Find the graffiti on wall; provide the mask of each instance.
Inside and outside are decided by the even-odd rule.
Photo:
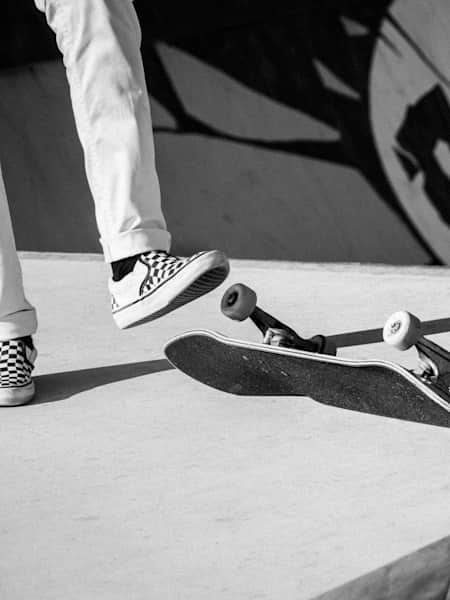
[[[372,124],[377,147],[387,177],[396,193],[396,197],[413,223],[443,262],[450,264],[450,69],[450,47],[448,40],[450,29],[450,8],[446,0],[430,0],[426,3],[412,3],[405,0],[397,0],[390,5],[383,20],[373,60],[371,83]]]
[[[196,243],[211,244],[210,235],[234,256],[310,260],[361,260],[391,262],[450,263],[449,174],[448,36],[450,13],[445,0],[412,3],[407,0],[381,0],[373,4],[356,0],[291,1],[231,0],[226,5],[197,0],[186,6],[172,0],[148,2],[135,0],[143,31],[142,54],[153,104],[159,168],[169,221],[186,252]],[[19,66],[26,62],[60,57],[43,16],[28,4],[6,0],[2,25],[2,66]],[[28,118],[29,138],[54,134],[56,144],[74,144],[73,123],[67,122],[67,95],[60,80],[63,71],[38,65],[14,77],[18,87],[30,90],[36,111],[55,117],[64,100],[64,116],[50,129]],[[21,215],[30,195],[48,204],[62,197],[55,185],[34,191],[34,180],[42,186],[43,174],[32,175],[36,164],[28,150],[18,146],[15,153],[2,153],[16,203],[11,212]],[[7,79],[3,88],[2,135],[14,145],[14,121],[20,121],[20,99],[14,102]],[[72,180],[63,189],[77,189],[78,222],[86,223],[88,191]],[[82,162],[65,145],[58,154],[71,162],[66,172],[79,174]],[[29,189],[23,189],[21,160],[29,160]],[[94,227],[89,230],[89,252],[98,248]],[[62,91],[50,97],[45,92],[47,78],[49,89]],[[26,230],[18,232],[18,240],[30,240]],[[64,233],[64,241],[79,239]],[[62,171],[56,163],[53,172]],[[78,245],[68,249],[84,250]],[[204,220],[197,226],[198,215]]]
[[[450,9],[444,0],[410,4],[407,0],[383,1],[369,7],[357,2],[303,2],[300,10],[291,10],[288,21],[280,15],[270,20],[266,18],[247,19],[245,26],[176,37],[172,42],[178,48],[219,69],[259,93],[324,123],[339,133],[337,139],[308,139],[270,140],[229,134],[193,118],[186,111],[161,64],[156,54],[147,64],[153,64],[152,77],[159,70],[161,77],[155,93],[170,111],[176,122],[178,134],[198,133],[203,135],[324,161],[356,169],[387,204],[397,211],[437,262],[450,263],[450,155],[448,146],[450,133],[448,94],[450,73],[446,73],[450,55],[447,42],[450,26]],[[147,46],[147,57],[153,52]]]

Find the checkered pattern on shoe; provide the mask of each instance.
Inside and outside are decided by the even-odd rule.
[[[113,311],[119,308],[119,304],[118,303],[113,295],[110,296],[111,302],[111,307]]]
[[[4,341],[0,341],[0,388],[21,387],[30,383],[31,379],[31,373],[34,366],[28,359],[26,354],[27,350],[24,341],[20,339]]]
[[[140,287],[140,296],[145,295],[157,288],[162,283],[166,281],[172,277],[193,260],[199,257],[203,252],[198,253],[188,258],[182,258],[174,256],[162,251],[151,251],[140,256],[139,261],[147,266],[148,272]]]

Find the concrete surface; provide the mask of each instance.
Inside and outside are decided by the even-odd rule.
[[[449,571],[450,557],[450,538],[446,537],[398,560],[346,584],[319,597],[314,600],[448,600],[450,596],[450,575]]]
[[[37,400],[29,406],[0,411],[0,530],[1,534],[0,591],[1,600],[83,600],[266,599],[305,600],[351,580],[447,535],[450,529],[448,464],[450,430],[330,409],[303,398],[238,398],[206,388],[170,368],[161,351],[166,340],[184,330],[206,326],[240,338],[259,339],[251,324],[230,322],[219,314],[219,299],[226,286],[156,323],[125,332],[114,329],[105,284],[109,272],[97,257],[24,256],[23,265],[30,300],[39,307]],[[379,327],[391,312],[403,307],[434,323],[434,339],[450,347],[448,316],[450,282],[448,268],[405,268],[234,261],[229,283],[244,281],[259,291],[261,305],[305,334],[359,332]],[[412,365],[413,354],[399,355],[380,344],[343,348],[346,356],[394,358]]]

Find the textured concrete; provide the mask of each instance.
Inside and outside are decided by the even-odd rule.
[[[240,338],[259,339],[251,324],[230,322],[219,314],[218,306],[223,288],[153,324],[123,333],[115,329],[109,312],[105,265],[95,258],[24,257],[24,272],[30,299],[38,306],[41,326],[36,339],[40,353],[37,370],[38,397],[30,406],[0,411],[0,530],[1,534],[0,593],[2,600],[179,599],[265,599],[306,600],[449,534],[448,430],[326,408],[311,401],[292,398],[238,398],[206,388],[168,367],[161,350],[166,340],[185,329],[209,327]],[[304,333],[348,333],[376,329],[392,311],[405,307],[434,323],[435,339],[450,347],[448,327],[449,269],[311,265],[236,261],[229,282],[244,281],[258,289],[261,305]],[[363,345],[342,350],[346,356],[395,358],[412,365],[413,354],[399,355],[381,345]]]

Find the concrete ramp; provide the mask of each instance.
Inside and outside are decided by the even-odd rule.
[[[314,600],[447,600],[450,596],[450,538],[447,537],[413,553],[343,586],[318,597]]]
[[[218,312],[221,295],[227,285],[241,280],[258,290],[260,305],[308,336],[321,332],[327,334],[361,332],[377,329],[392,311],[405,307],[433,325],[433,339],[449,347],[448,300],[448,268],[398,268],[233,261],[229,281],[209,295],[149,325],[122,332],[113,325],[106,289],[107,269],[99,257],[26,256],[22,262],[29,297],[37,307],[41,326],[35,340],[39,351],[36,374],[37,398],[30,406],[1,410],[0,486],[2,510],[0,514],[2,553],[0,591],[3,600],[43,599],[156,600],[251,600],[307,600],[392,562],[449,534],[448,485],[449,430],[326,407],[306,398],[237,397],[204,387],[170,368],[162,352],[166,341],[185,330],[207,327],[243,339],[259,340],[259,332],[249,323],[233,323]],[[430,571],[411,558],[421,582],[424,590],[444,588],[443,566],[449,543],[418,556],[430,560]],[[380,343],[342,348],[342,355],[358,358],[380,357],[411,366],[417,361],[412,351],[401,355]],[[382,586],[369,579],[368,598],[377,598],[390,581],[408,581],[405,570],[384,571]]]

